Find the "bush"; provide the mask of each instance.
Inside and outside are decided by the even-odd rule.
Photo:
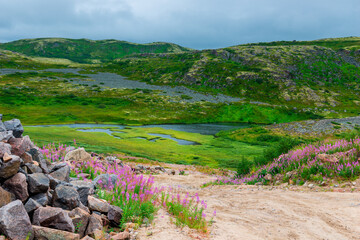
[[[252,165],[253,167],[253,162],[243,156],[241,160],[239,162],[237,168],[237,177],[238,177],[248,174],[250,172]]]
[[[276,144],[264,150],[263,155],[254,159],[254,164],[258,166],[265,165],[273,160],[282,154],[287,152],[294,147],[302,143],[304,143],[303,142],[297,139],[291,138],[283,138]]]

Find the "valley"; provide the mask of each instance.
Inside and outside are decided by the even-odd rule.
[[[112,231],[128,232],[128,239],[167,239],[175,235],[182,239],[239,239],[239,230],[243,239],[356,239],[359,233],[357,225],[359,184],[360,128],[360,37],[348,37],[307,41],[286,41],[246,44],[217,49],[195,50],[171,43],[158,42],[146,44],[139,44],[122,41],[54,38],[26,39],[0,44],[0,121],[1,152],[0,171],[7,164],[8,154],[17,160],[37,150],[47,162],[48,170],[35,154],[30,166],[19,163],[13,174],[34,174],[36,170],[45,175],[68,167],[66,186],[74,187],[71,181],[93,182],[94,195],[110,204],[123,207],[122,220],[114,229],[107,226],[105,217],[102,233],[110,235]],[[106,183],[105,187],[100,187],[97,180],[101,176]],[[10,137],[10,129],[21,134]],[[0,188],[7,180],[0,177]],[[112,176],[120,180],[110,184]],[[105,239],[91,234],[94,239]]]

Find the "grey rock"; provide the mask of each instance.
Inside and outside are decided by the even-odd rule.
[[[101,216],[97,214],[94,213],[90,216],[89,221],[85,234],[88,235],[94,234],[96,230],[102,230],[103,226]]]
[[[102,199],[98,199],[92,196],[88,196],[88,205],[89,209],[93,211],[97,211],[103,213],[107,213],[109,210],[109,205],[106,201]]]
[[[75,228],[70,217],[69,216],[67,212],[60,208],[55,207],[51,207],[47,206],[49,207],[40,207],[36,210],[35,211],[33,217],[33,224],[39,226],[53,228],[66,231],[73,232],[75,231]]]
[[[109,187],[111,184],[111,186],[115,186],[117,179],[117,175],[113,174],[100,174],[100,175],[96,177],[93,181],[93,183],[97,189],[98,188],[105,187],[105,186]]]
[[[38,173],[42,173],[42,169],[38,166],[34,164],[29,163],[25,163],[25,171],[29,174]]]
[[[84,148],[79,148],[74,150],[73,150],[67,153],[65,156],[64,160],[67,161],[84,162],[89,161],[91,160],[91,156],[90,154],[86,152]]]
[[[0,132],[5,132],[6,130],[6,128],[2,121],[0,119]]]
[[[66,165],[62,167],[51,173],[50,172],[50,176],[52,176],[52,177],[61,181],[69,182],[70,181],[70,177],[69,177],[71,169],[70,168],[68,165]]]
[[[11,145],[3,142],[0,142],[0,158],[3,158],[4,154],[6,153],[10,155],[11,155]]]
[[[58,185],[60,186],[57,186],[54,192],[52,203],[54,207],[59,207],[67,210],[71,210],[79,206],[80,204],[80,197],[78,193],[75,188],[67,186],[62,185]]]
[[[17,138],[20,138],[22,134],[24,131],[24,129],[19,119],[13,119],[9,121],[5,121],[4,124],[6,128],[6,130],[11,131],[13,131],[13,135]]]
[[[66,167],[67,165],[67,163],[65,162],[60,162],[62,163],[57,163],[52,165],[51,167],[50,165],[50,173],[54,172],[60,169],[61,168]]]
[[[0,208],[0,232],[6,235],[8,238],[17,240],[28,239],[33,240],[33,229],[31,224],[30,219],[24,207],[24,206],[20,200],[16,200]]]
[[[80,208],[74,208],[69,214],[70,218],[71,218],[73,223],[75,227],[75,231],[81,236],[79,237],[84,237],[87,226],[89,221],[90,215],[89,213],[84,210]]]
[[[13,159],[5,163],[1,163],[0,161],[0,178],[6,179],[14,175],[18,172],[20,165],[21,162],[20,157],[14,155],[10,155],[12,158]]]
[[[82,180],[78,180],[76,181],[72,181],[71,183],[79,193],[81,202],[86,206],[88,205],[88,196],[94,194],[94,186],[92,182],[90,182]]]
[[[12,131],[0,131],[0,142],[7,142],[12,138],[14,138],[13,133]]]
[[[35,173],[33,174],[29,174],[28,177],[29,192],[32,194],[40,193],[44,193],[48,191],[50,185],[50,181],[48,177],[45,174],[41,173]]]
[[[55,190],[56,187],[61,184],[61,181],[55,178],[50,175],[47,175],[49,179],[50,183],[50,188],[53,190]]]
[[[45,174],[48,174],[49,172],[48,165],[50,165],[50,163],[45,160],[45,158],[38,148],[34,147],[29,150],[28,153],[31,154],[33,161],[35,161],[39,163],[39,165]]]
[[[30,136],[26,136],[22,138],[11,138],[8,142],[11,146],[12,147],[11,152],[14,155],[20,156],[24,154],[25,152],[30,150],[32,145],[32,143],[29,137]]]
[[[31,197],[31,198],[37,202],[42,206],[45,206],[49,204],[50,203],[47,193],[41,193],[37,194]]]
[[[79,234],[69,232],[55,229],[45,227],[37,226],[34,225],[33,227],[35,240],[36,239],[43,240],[80,240],[80,238]]]
[[[121,221],[123,212],[121,208],[117,206],[111,205],[110,204],[109,209],[107,216],[111,224],[116,227],[119,227],[120,221]]]
[[[31,198],[29,198],[27,202],[25,204],[25,209],[28,214],[32,214],[34,211],[40,207],[42,207],[42,205],[38,203],[38,202]]]
[[[25,175],[21,173],[17,173],[12,177],[5,181],[3,187],[7,190],[15,195],[15,197],[23,202],[27,200],[29,196],[28,191],[28,186]]]

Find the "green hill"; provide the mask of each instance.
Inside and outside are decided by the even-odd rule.
[[[334,109],[338,108],[343,109],[345,103],[355,107],[360,103],[358,97],[360,86],[360,61],[359,38],[345,38],[343,39],[333,39],[305,42],[279,42],[236,46],[219,49],[167,54],[139,55],[118,59],[107,66],[105,71],[115,71],[122,75],[154,84],[165,85],[184,85],[201,91],[219,93],[240,97],[250,101],[305,108],[310,107],[330,108]]]
[[[75,62],[84,63],[91,63],[104,62],[138,53],[176,53],[190,50],[190,49],[171,43],[158,42],[146,44],[137,44],[123,41],[113,40],[100,40],[96,41],[85,39],[75,39],[53,38],[39,38],[37,39],[26,39],[0,44],[0,49],[8,50],[24,54],[30,56],[36,57],[59,58],[68,59]]]

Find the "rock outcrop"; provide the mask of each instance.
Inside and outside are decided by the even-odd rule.
[[[38,147],[26,136],[22,137],[24,130],[19,119],[14,119],[3,123],[0,113],[0,236],[5,235],[7,239],[13,240],[34,239],[89,239],[109,236],[103,231],[104,225],[111,223],[113,227],[118,227],[122,217],[122,209],[118,207],[109,205],[106,201],[95,197],[95,185],[100,186],[98,180],[109,185],[115,184],[116,176],[102,175],[95,181],[89,181],[70,178],[71,169],[67,161],[50,163]],[[71,162],[82,162],[91,160],[92,156],[83,149],[68,148],[65,159]]]

